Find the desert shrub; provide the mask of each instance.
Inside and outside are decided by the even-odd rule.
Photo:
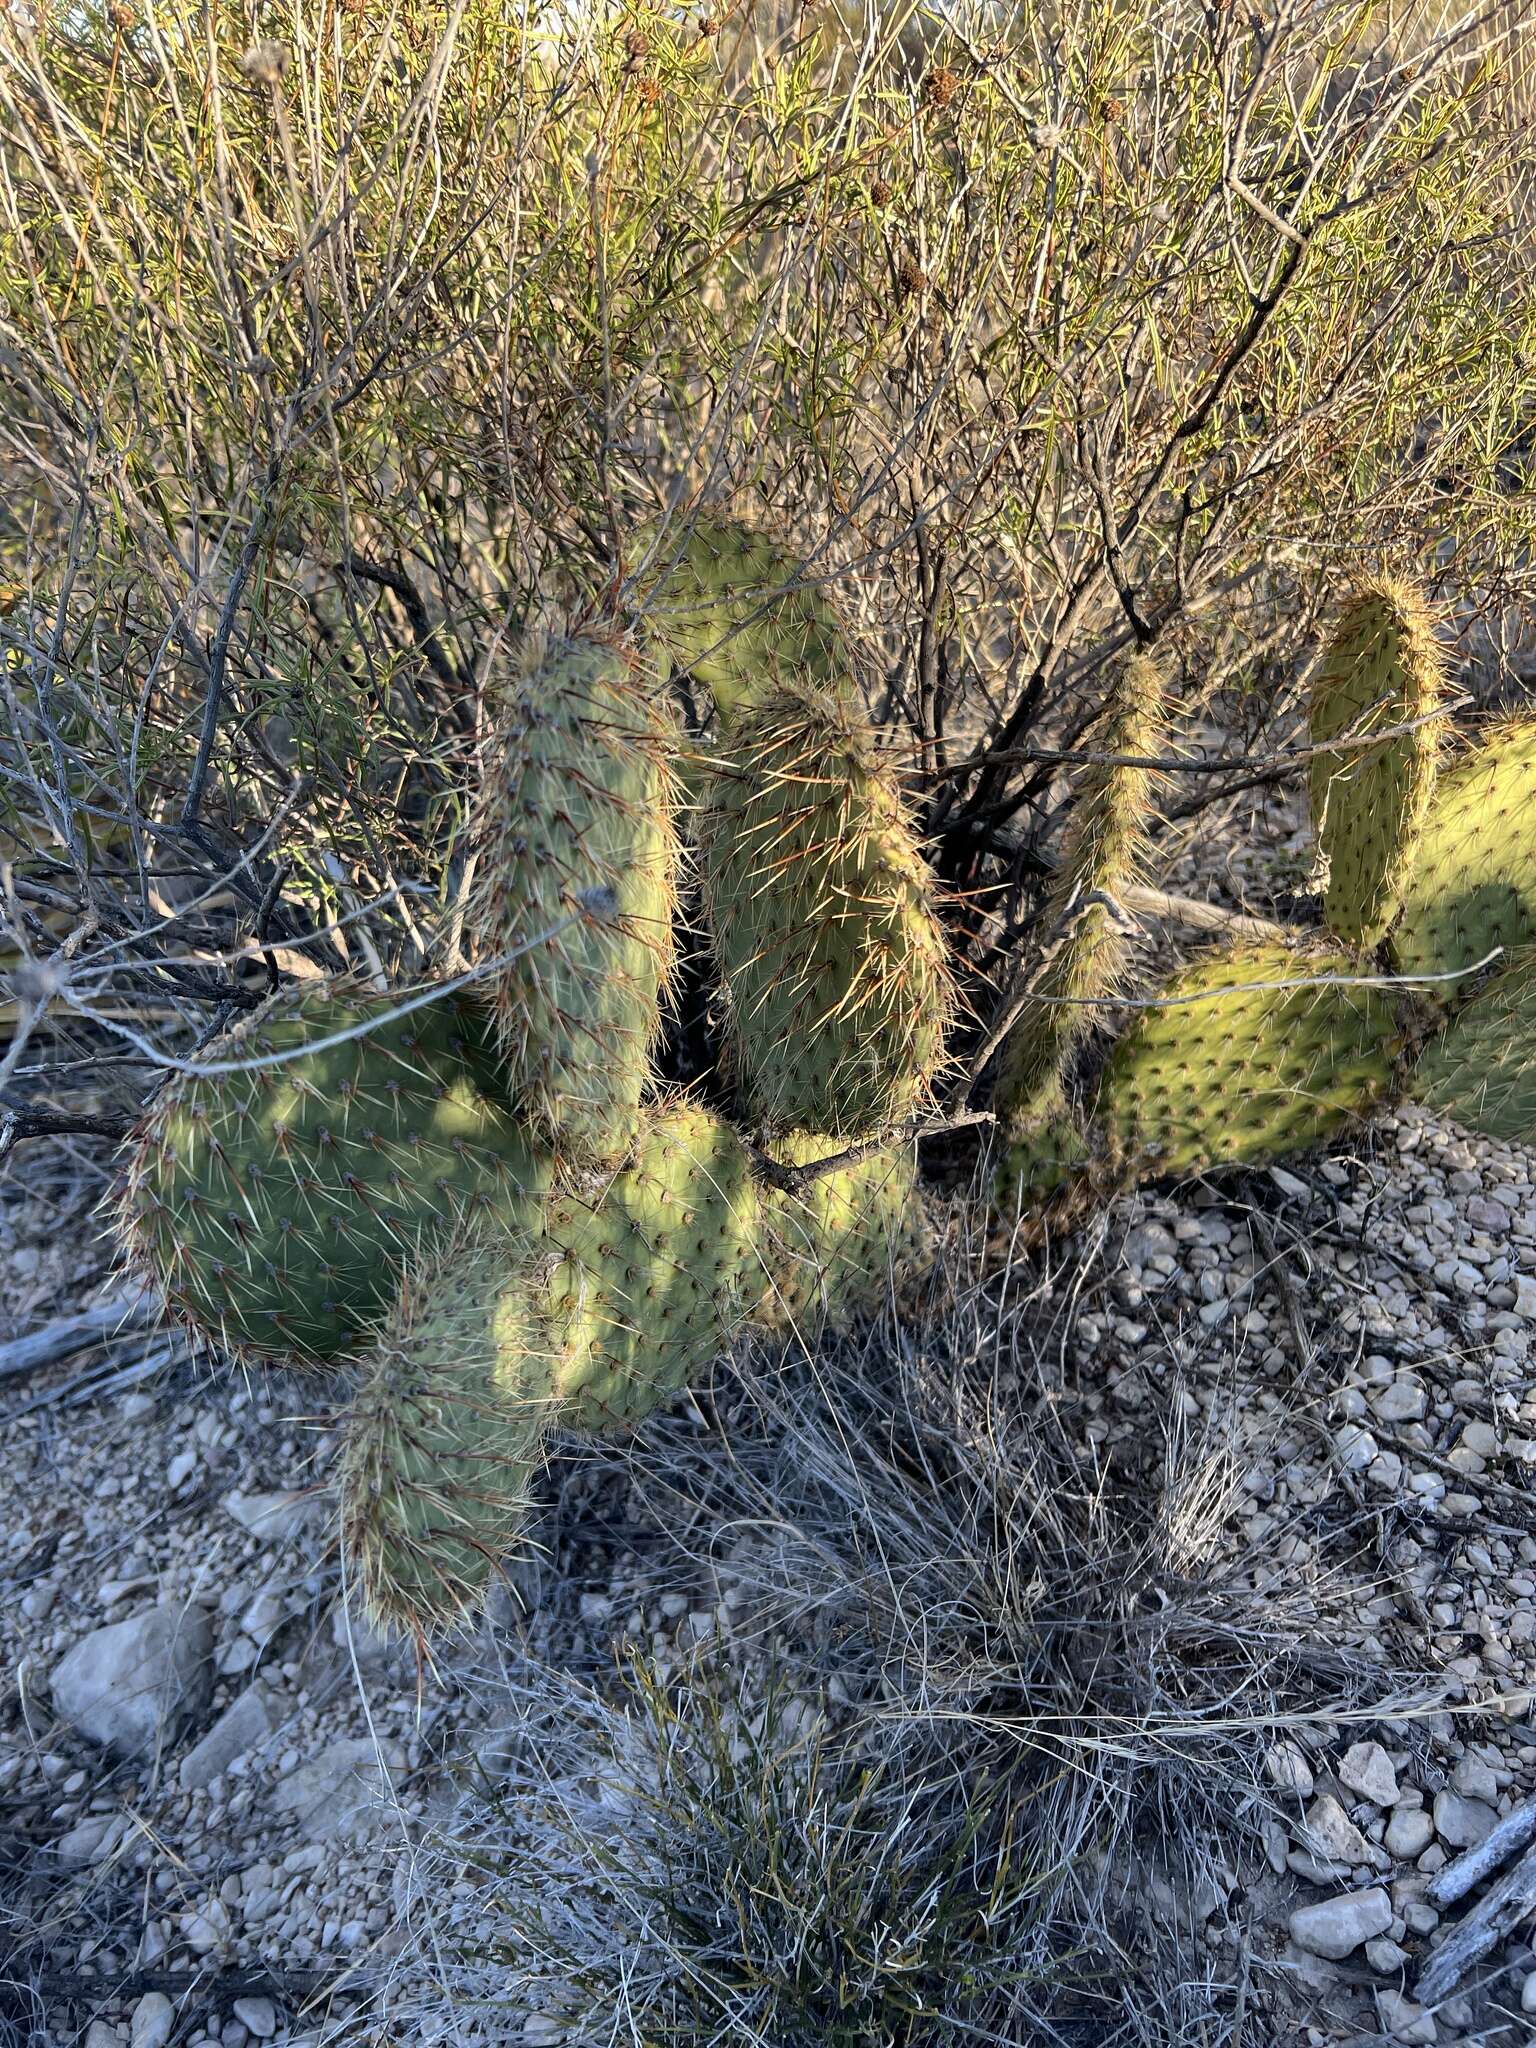
[[[1518,101],[1504,68],[1527,9],[1366,19],[1341,0],[1288,0],[1261,20],[1160,0],[899,18],[621,7],[535,19],[494,4],[246,7],[14,4],[0,19],[0,571],[6,680],[1,801],[14,947],[52,969],[22,977],[21,1018],[54,1017],[43,1059],[9,1076],[35,1114],[115,1116],[144,1089],[140,1058],[205,1035],[282,974],[351,969],[380,984],[459,960],[462,775],[488,669],[530,615],[643,592],[643,571],[705,501],[747,507],[785,528],[865,636],[877,710],[897,732],[943,873],[965,891],[956,938],[980,974],[1013,944],[1061,829],[1056,760],[1099,711],[1108,664],[1132,642],[1157,648],[1175,680],[1176,745],[1213,711],[1234,760],[1289,716],[1288,680],[1344,565],[1370,557],[1433,576],[1474,614],[1498,615],[1528,582],[1520,491],[1533,359]],[[1202,772],[1174,791],[1176,825],[1244,783]]]

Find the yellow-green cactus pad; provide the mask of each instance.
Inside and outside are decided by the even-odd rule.
[[[1311,814],[1327,873],[1324,908],[1331,931],[1351,947],[1369,947],[1385,936],[1415,862],[1435,782],[1439,735],[1433,716],[1444,700],[1444,664],[1431,615],[1417,589],[1396,579],[1382,579],[1363,588],[1343,613],[1313,687],[1309,726],[1314,744],[1360,739],[1385,728],[1412,727],[1374,745],[1329,746],[1311,759]]]
[[[705,902],[726,1003],[725,1029],[732,1070],[750,1114],[776,1132],[804,1129],[852,1139],[884,1132],[926,1105],[942,1058],[954,997],[944,932],[933,907],[929,879],[894,778],[878,759],[871,730],[844,700],[824,691],[791,688],[742,716],[702,817],[701,850]]]
[[[644,629],[673,661],[708,689],[722,721],[727,722],[789,681],[808,681],[841,690],[851,672],[848,642],[834,605],[793,552],[769,536],[738,520],[681,514],[665,528],[643,530],[629,547],[631,560],[643,569],[641,611]]]
[[[1404,889],[1402,915],[1390,939],[1398,970],[1407,975],[1464,974],[1500,946],[1510,951],[1536,942],[1536,718],[1504,724],[1441,778],[1422,832],[1416,866]],[[1472,986],[1454,981],[1433,986],[1430,992],[1446,1002],[1458,1001]]]
[[[675,964],[674,925],[681,853],[675,822],[678,795],[672,763],[677,727],[641,663],[624,641],[593,632],[565,638],[533,637],[521,648],[502,687],[491,696],[472,836],[474,881],[467,923],[482,959],[501,961],[488,982],[506,1068],[505,1088],[538,1138],[574,1157],[615,1159],[631,1144],[660,1019],[660,999]]]
[[[157,1097],[131,1142],[121,1213],[126,1235],[175,1308],[217,1345],[273,1357],[320,1363],[347,1349],[394,1294],[398,1273],[422,1245],[493,1209],[512,1226],[536,1218],[550,1174],[527,1137],[477,1086],[472,1072],[483,1027],[463,1004],[447,998],[398,1017],[392,998],[368,994],[281,996],[211,1046],[200,1069],[176,1076]]]
[[[765,1182],[763,1200],[768,1284],[753,1318],[769,1328],[794,1327],[803,1333],[877,1309],[932,1257],[932,1235],[917,1182],[915,1146],[909,1143],[883,1149],[817,1177],[793,1194]],[[833,1155],[837,1147],[824,1138],[800,1131],[774,1142],[768,1150],[779,1164],[798,1166]]]
[[[568,1332],[568,1357],[562,1380],[562,1421],[595,1431],[633,1423],[702,1371],[733,1334],[762,1287],[761,1202],[749,1155],[731,1129],[710,1111],[679,1101],[645,1113],[634,1154],[622,1169],[586,1190],[559,1189],[549,1203],[532,1253],[550,1267],[547,1298]]]
[[[1083,1183],[1097,1161],[1090,1136],[1065,1108],[1053,1116],[1045,1116],[1015,1132],[1000,1144],[993,1174],[993,1206],[1005,1221],[1040,1218],[1055,1207],[1065,1192]]]
[[[1125,662],[1095,741],[1096,749],[1112,758],[1085,768],[1076,791],[1060,867],[1048,895],[1041,922],[1047,953],[1032,978],[1029,998],[1004,1042],[994,1099],[1003,1132],[1021,1144],[1043,1122],[1054,1122],[1063,1105],[1062,1084],[1067,1064],[1118,984],[1126,951],[1126,920],[1116,900],[1140,870],[1155,772],[1143,764],[1162,752],[1165,733],[1164,698],[1159,672],[1149,657],[1136,653]]]
[[[1217,1166],[1261,1163],[1316,1143],[1362,1115],[1391,1090],[1398,1039],[1396,1011],[1387,991],[1353,981],[1357,969],[1345,953],[1296,953],[1276,944],[1222,952],[1183,969],[1161,992],[1160,1005],[1141,1010],[1111,1055],[1100,1089],[1097,1114],[1121,1163],[1133,1174],[1189,1174]]]
[[[1470,1129],[1516,1143],[1536,1145],[1536,947],[1527,947],[1511,956],[1509,964],[1451,1016],[1440,1034],[1423,1049],[1411,1089],[1417,1100]]]

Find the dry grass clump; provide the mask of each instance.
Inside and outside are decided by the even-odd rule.
[[[613,1684],[519,1668],[513,1676],[507,1774],[492,1797],[469,1796],[415,1889],[413,1941],[394,1998],[439,2018],[446,2038],[502,2040],[530,2009],[547,2015],[553,2039],[826,2048],[826,2044],[1052,2041],[1106,2047],[1261,2039],[1273,1991],[1261,1962],[1227,1940],[1225,1850],[1266,1811],[1257,1759],[1287,1713],[1347,1713],[1382,1676],[1334,1650],[1328,1591],[1257,1592],[1230,1534],[1239,1468],[1219,1426],[1095,1445],[1039,1307],[978,1293],[923,1330],[873,1327],[861,1342],[751,1378],[747,1396],[722,1385],[711,1430],[688,1418],[652,1426],[635,1472],[662,1527],[712,1532],[702,1559],[681,1539],[650,1564],[639,1604],[684,1576],[710,1575],[726,1590],[731,1629],[673,1657],[636,1643]]]

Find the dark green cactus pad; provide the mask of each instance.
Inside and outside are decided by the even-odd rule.
[[[1536,947],[1528,947],[1511,956],[1509,964],[1452,1015],[1439,1035],[1425,1046],[1412,1079],[1411,1092],[1418,1101],[1470,1129],[1522,1145],[1536,1143]]]
[[[387,996],[322,992],[280,997],[211,1046],[204,1069],[175,1077],[156,1099],[131,1142],[121,1213],[126,1236],[174,1306],[204,1335],[225,1348],[313,1363],[329,1360],[355,1343],[364,1325],[392,1299],[401,1269],[423,1245],[479,1212],[496,1211],[511,1227],[536,1215],[550,1172],[521,1130],[474,1085],[470,1051],[482,1029],[464,1005],[448,998],[387,1022],[397,1005]],[[230,1072],[208,1070],[244,1061],[265,1062]],[[337,1033],[356,1033],[336,1045],[314,1048]]]
[[[1018,1129],[1000,1145],[993,1173],[993,1206],[1005,1221],[1042,1219],[1059,1208],[1067,1192],[1088,1183],[1098,1162],[1091,1137],[1066,1109]]]
[[[806,681],[841,690],[852,670],[849,643],[834,605],[790,549],[746,523],[721,517],[680,515],[668,528],[642,530],[629,547],[632,564],[652,558],[642,574],[643,628],[677,668],[690,672],[709,692],[725,724],[787,682]]]
[[[1225,951],[1185,968],[1161,991],[1161,1006],[1141,1010],[1115,1048],[1101,1084],[1096,1111],[1119,1163],[1130,1174],[1189,1174],[1217,1166],[1262,1163],[1316,1143],[1362,1115],[1391,1091],[1398,1040],[1397,1012],[1388,992],[1349,980],[1358,970],[1346,954],[1293,952],[1277,944]],[[1327,976],[1343,977],[1319,986],[1283,986]]]
[[[917,1183],[915,1146],[909,1143],[880,1150],[818,1177],[793,1194],[765,1182],[763,1200],[768,1285],[753,1318],[769,1329],[795,1328],[803,1334],[877,1309],[932,1258],[932,1236]],[[824,1137],[794,1132],[767,1148],[778,1163],[794,1166],[827,1157],[836,1150]]]
[[[550,1201],[531,1254],[546,1263],[549,1305],[568,1330],[568,1356],[561,1383],[562,1421],[574,1427],[597,1431],[633,1423],[701,1372],[734,1332],[762,1287],[761,1203],[748,1152],[727,1125],[702,1107],[680,1101],[645,1113],[638,1145],[624,1168],[585,1191],[559,1190]]]
[[[1165,736],[1164,694],[1158,670],[1149,657],[1136,653],[1124,663],[1095,743],[1112,759],[1087,766],[1079,779],[1060,866],[1044,907],[1041,926],[1047,952],[1031,982],[1030,994],[1003,1046],[994,1101],[1003,1131],[1033,1153],[1032,1133],[1054,1123],[1061,1108],[1064,1071],[1119,981],[1126,950],[1126,922],[1115,901],[1141,870],[1155,771],[1139,764],[1162,753]]]
[[[1428,722],[1371,746],[1332,748],[1314,755],[1309,773],[1313,825],[1328,872],[1323,906],[1329,927],[1345,943],[1362,949],[1378,943],[1392,922],[1417,856],[1424,822],[1433,793],[1440,739],[1437,724]],[[1318,745],[1431,718],[1444,700],[1444,665],[1431,614],[1417,590],[1398,579],[1382,579],[1363,588],[1346,607],[1312,688],[1310,738]]]
[[[1402,915],[1390,938],[1398,970],[1406,975],[1463,974],[1500,946],[1510,951],[1536,943],[1536,719],[1525,719],[1496,728],[1481,745],[1442,776],[1421,835],[1417,864],[1404,889]],[[1427,991],[1446,1003],[1460,1000],[1473,986],[1449,981]]]
[[[482,960],[506,959],[487,981],[505,1067],[503,1088],[539,1140],[578,1160],[619,1158],[632,1142],[660,1018],[660,999],[676,964],[674,924],[682,852],[674,820],[679,798],[673,763],[678,728],[631,648],[620,639],[592,632],[565,638],[531,637],[520,649],[502,686],[491,693],[471,838],[475,874],[466,923]]]
[[[774,1131],[813,1130],[848,1140],[884,1132],[927,1105],[955,1001],[945,936],[932,904],[929,879],[894,779],[878,759],[868,723],[843,700],[825,692],[794,688],[742,717],[699,828],[705,902],[726,1003],[725,1033],[733,1076],[752,1115]]]
[[[369,1612],[377,1622],[422,1635],[463,1624],[476,1613],[499,1563],[521,1539],[563,1356],[562,1337],[543,1296],[498,1233],[473,1225],[463,1239],[435,1249],[405,1274],[395,1306],[374,1335],[344,1428],[341,1462],[341,1520],[344,1551],[354,1564]]]

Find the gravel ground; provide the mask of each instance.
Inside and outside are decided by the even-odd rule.
[[[448,1647],[430,1667],[349,1617],[323,1486],[332,1448],[313,1382],[278,1376],[258,1383],[184,1359],[92,1398],[100,1351],[4,1387],[6,1456],[1,1474],[0,1931],[15,1947],[8,2023],[18,2043],[152,2044],[383,2038],[370,2000],[401,1944],[400,1886],[415,1842],[486,1769],[498,1728],[495,1663],[531,1655],[599,1673],[622,1634],[685,1643],[731,1616],[682,1587],[658,1595],[635,1564],[651,1540],[616,1453],[554,1474],[543,1558],[516,1568],[474,1646]],[[1220,1544],[1258,1590],[1309,1588],[1352,1617],[1346,1647],[1380,1671],[1377,1717],[1271,1729],[1265,1811],[1235,1815],[1229,1896],[1211,1899],[1211,1941],[1250,1940],[1281,1963],[1294,1997],[1296,2041],[1536,2041],[1536,1954],[1519,1934],[1431,2013],[1411,1996],[1424,1962],[1467,1903],[1440,1917],[1425,1895],[1436,1872],[1536,1790],[1536,1377],[1536,1159],[1407,1113],[1381,1119],[1349,1154],[1122,1201],[1093,1237],[1009,1276],[1052,1304],[1084,1457],[1106,1457],[1155,1419],[1221,1445],[1230,1481],[1217,1515]],[[12,1183],[4,1217],[3,1327],[29,1330],[111,1286],[83,1180],[79,1196],[38,1203]],[[106,1360],[145,1355],[154,1341],[140,1336]]]

